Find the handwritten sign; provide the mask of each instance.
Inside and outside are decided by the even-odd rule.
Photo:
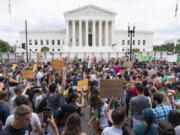
[[[23,80],[24,79],[30,79],[34,78],[33,70],[22,70],[21,72]]]
[[[58,71],[63,71],[64,67],[64,61],[62,60],[56,59],[52,59],[51,64],[53,70]]]
[[[12,69],[15,70],[17,65],[15,64],[13,64]]]
[[[129,59],[125,56],[124,55],[121,59],[121,61],[127,61]]]
[[[79,81],[77,83],[77,91],[88,90],[88,79],[83,80]]]
[[[119,97],[122,97],[123,95],[123,80],[101,80],[100,83],[100,97],[103,98]]]
[[[134,65],[133,64],[130,60],[129,62],[124,62],[123,67],[127,67],[130,68]]]

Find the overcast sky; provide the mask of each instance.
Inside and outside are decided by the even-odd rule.
[[[13,43],[19,39],[19,31],[24,30],[24,22],[26,18],[28,22],[28,29],[34,28],[37,29],[58,29],[65,28],[65,22],[64,18],[63,13],[64,12],[80,7],[90,4],[93,4],[100,7],[117,13],[115,24],[115,29],[127,30],[127,26],[128,22],[133,23],[135,22],[137,30],[145,30],[154,32],[154,45],[164,43],[162,42],[166,40],[173,39],[175,34],[175,12],[176,0],[11,0],[11,31],[12,31],[10,35],[10,31],[9,14],[8,4],[9,0],[0,0],[0,39],[2,39]],[[180,37],[180,19],[178,20],[177,33],[178,37]]]

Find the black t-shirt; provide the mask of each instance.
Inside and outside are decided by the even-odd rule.
[[[29,123],[29,126],[21,128],[22,129],[16,129],[12,126],[11,125],[11,124],[7,126],[0,134],[1,135],[30,135],[30,134],[32,131],[32,127]]]

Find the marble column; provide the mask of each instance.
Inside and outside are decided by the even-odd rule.
[[[88,24],[88,20],[86,20],[86,46],[88,47],[89,46],[88,43],[89,45],[88,40],[88,35],[89,37],[88,33],[89,34],[88,30],[89,32]]]
[[[69,45],[69,20],[66,20],[66,45]]]
[[[110,41],[112,41],[111,45],[115,43],[114,38],[115,40],[114,35],[115,37],[114,32],[115,32],[114,29],[114,20],[113,19],[111,24],[113,25],[111,25],[112,29],[111,33],[112,32],[111,36],[112,40]]]
[[[79,20],[79,46],[82,46],[82,20]]]
[[[96,32],[95,27],[96,29],[95,25],[96,27],[96,22],[97,21],[93,20],[93,46],[96,46]]]
[[[73,20],[72,23],[72,29],[73,33],[72,40],[72,46],[75,46],[76,39],[75,34],[75,20]]]
[[[108,46],[108,41],[109,43],[108,37],[108,33],[109,35],[108,30],[108,20],[106,20],[105,23],[105,31],[106,29],[105,34],[105,46]]]
[[[99,20],[99,46],[102,46],[102,22],[103,21]]]

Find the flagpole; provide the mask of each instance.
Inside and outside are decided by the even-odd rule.
[[[178,0],[176,0],[176,4],[175,15],[175,32],[174,45],[174,53],[176,53],[177,37],[177,28],[178,24],[177,26],[178,22]]]
[[[11,9],[11,5],[10,0],[9,1],[9,6],[8,4],[9,10],[9,43],[11,46],[12,42],[12,20]]]

